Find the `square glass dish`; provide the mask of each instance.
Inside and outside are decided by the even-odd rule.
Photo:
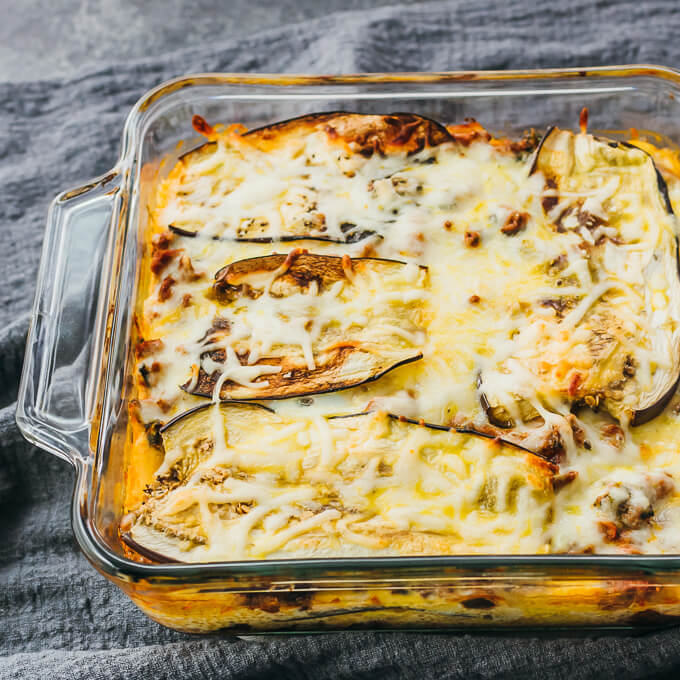
[[[118,533],[124,499],[124,447],[131,382],[131,343],[141,247],[149,197],[160,174],[172,167],[181,152],[200,143],[190,127],[194,113],[214,122],[258,126],[312,112],[342,110],[370,113],[409,111],[452,124],[474,116],[496,135],[518,136],[531,127],[542,130],[549,124],[572,128],[586,105],[594,128],[623,139],[632,127],[663,145],[677,148],[680,138],[680,73],[661,66],[625,66],[576,70],[378,74],[324,77],[220,74],[194,75],[170,81],[145,94],[130,113],[124,130],[120,160],[109,173],[57,197],[50,208],[17,409],[18,426],[29,441],[72,463],[78,472],[71,511],[75,536],[87,559],[154,620],[181,631],[204,632],[225,629],[233,632],[395,628],[612,627],[668,624],[680,621],[680,556],[587,555],[433,556],[296,559],[200,564],[150,564],[127,560]]]

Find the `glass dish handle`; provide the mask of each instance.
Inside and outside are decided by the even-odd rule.
[[[72,463],[89,456],[89,432],[96,399],[100,357],[104,340],[107,302],[105,293],[112,264],[114,234],[121,203],[119,171],[114,170],[88,184],[57,196],[49,209],[30,328],[28,334],[16,414],[17,423],[24,437],[32,443]]]

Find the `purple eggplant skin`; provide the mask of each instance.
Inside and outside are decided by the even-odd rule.
[[[327,112],[321,112],[296,116],[273,123],[260,126],[249,130],[242,135],[245,137],[260,134],[264,132],[271,132],[282,131],[286,128],[307,123],[320,123],[341,116],[354,115],[354,112],[343,110],[334,110]]]
[[[511,429],[516,424],[511,420],[502,420],[496,417],[494,410],[484,392],[480,392],[479,397],[481,406],[485,413],[490,424],[501,429]],[[477,388],[481,387],[482,380],[482,376],[480,372],[477,377]]]
[[[543,136],[539,142],[534,152],[533,158],[529,170],[529,176],[535,173],[537,168],[539,155],[545,142],[549,136],[557,127],[551,124],[546,130]]]
[[[617,145],[635,149],[644,153],[650,158],[656,175],[658,189],[663,198],[663,200],[666,210],[669,215],[674,215],[674,212],[670,198],[667,184],[661,173],[657,167],[651,155],[646,151],[626,141],[622,141],[620,142],[616,142]]]
[[[223,278],[230,269],[235,270],[244,267],[251,267],[259,260],[269,260],[270,266],[266,269],[269,271],[275,271],[290,255],[290,253],[275,253],[277,252],[266,255],[259,255],[236,261],[224,266],[215,273],[214,278],[216,282]],[[342,257],[335,255],[319,255],[315,253],[299,252],[299,254],[296,260],[310,258],[321,258],[333,265],[334,269],[342,271]],[[409,264],[407,262],[390,258],[370,257],[355,257],[350,259],[353,262],[376,262],[403,265]],[[426,265],[418,265],[419,269],[428,272],[428,266]],[[247,269],[244,273],[251,273]]]
[[[400,367],[419,360],[423,358],[423,353],[417,353],[389,366],[384,370],[369,377],[359,382],[350,384],[343,384],[327,389],[323,389],[316,391],[311,391],[307,388],[302,387],[300,392],[292,392],[279,395],[274,394],[265,396],[259,395],[251,397],[242,397],[238,400],[222,399],[220,403],[251,403],[257,400],[279,400],[293,398],[297,398],[321,394],[328,394],[365,385],[378,380],[390,372]],[[210,394],[195,391],[189,392],[187,389],[188,382],[180,386],[180,388],[190,394],[201,397],[211,398]]]
[[[669,403],[676,391],[680,382],[680,374],[674,383],[664,395],[652,405],[644,409],[634,411],[631,420],[631,426],[638,426],[647,423],[661,414]]]
[[[193,154],[209,148],[217,147],[217,142],[206,142],[198,146],[185,152],[179,156],[177,160],[182,162],[186,159]]]
[[[497,440],[501,443],[523,452],[531,454],[539,458],[552,465],[556,465],[550,458],[540,453],[538,453],[515,442],[498,437],[497,434],[483,431],[470,426],[461,427],[441,425],[402,416],[396,414],[388,413],[387,416],[392,419],[414,425],[425,427],[429,429],[446,432],[454,432],[476,436],[486,439],[493,440]],[[362,411],[364,412],[333,416],[329,417],[328,420],[343,419],[355,417],[372,413],[372,411]]]
[[[121,533],[120,536],[122,542],[129,548],[143,557],[153,562],[164,564],[183,564],[183,562],[152,550],[140,544],[136,541],[127,533]]]
[[[388,414],[390,418],[416,425],[424,426],[431,429],[442,431],[454,431],[461,434],[466,434],[480,437],[491,440],[498,440],[502,443],[518,450],[535,455],[548,462],[552,462],[548,458],[517,443],[499,437],[495,434],[482,431],[470,426],[460,427],[454,427],[439,425],[404,417],[393,414]]]
[[[388,417],[398,421],[420,426],[439,431],[453,431],[463,434],[468,434],[492,440],[499,438],[494,434],[481,431],[472,427],[458,427],[435,424],[402,416],[396,414],[388,413]],[[179,414],[162,426],[160,430],[161,435],[178,422],[200,410],[211,408],[216,403],[208,403],[199,405]],[[238,400],[240,401],[225,401],[217,402],[221,406],[236,407],[243,406],[259,408],[272,414],[277,413],[274,409],[253,401]],[[506,444],[514,448],[537,456],[546,459],[541,455],[519,444],[500,438],[501,443]],[[328,420],[336,420],[368,415],[375,412],[371,411],[362,411],[362,412],[332,416],[328,417]]]
[[[496,417],[493,407],[490,404],[484,392],[480,393],[480,403],[489,421],[492,425],[501,429],[511,429],[515,424],[510,420],[502,420]]]
[[[235,242],[266,243],[289,242],[310,241],[345,244],[357,243],[371,236],[375,236],[381,239],[384,237],[375,231],[365,230],[350,234],[346,239],[335,239],[323,236],[291,235],[285,235],[277,238],[269,237],[237,238],[228,238],[217,236],[207,237],[211,240],[226,242]],[[189,238],[203,237],[196,231],[192,231],[170,224],[167,229],[177,235]]]
[[[212,403],[200,404],[179,414],[160,427],[159,431],[161,435],[180,420],[200,410],[209,408],[215,404],[213,401]],[[236,407],[241,406],[254,407],[259,408],[270,413],[275,414],[274,410],[262,404],[250,401],[238,400],[231,401],[226,401],[216,402],[223,406]]]

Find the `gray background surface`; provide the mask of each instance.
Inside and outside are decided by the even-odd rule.
[[[0,0],[0,677],[62,680],[125,678],[362,678],[552,678],[577,679],[680,678],[680,630],[675,628],[623,638],[607,633],[585,635],[448,635],[363,633],[262,639],[259,643],[231,638],[186,636],[163,628],[147,619],[125,596],[90,567],[74,545],[68,510],[74,475],[68,465],[25,443],[14,425],[15,400],[48,203],[57,192],[108,170],[116,160],[123,122],[131,106],[149,88],[170,77],[203,70],[330,73],[368,71],[520,68],[646,62],[680,67],[680,14],[677,1],[547,0],[463,0],[402,5],[349,0],[342,3],[238,1],[221,3],[198,0],[191,2]]]
[[[153,57],[186,47],[221,41],[289,23],[298,23],[325,16],[329,13],[399,4],[392,0],[94,0],[1,0],[0,5],[0,81],[38,80],[72,76],[90,68],[127,58]],[[410,0],[409,6],[424,0]]]

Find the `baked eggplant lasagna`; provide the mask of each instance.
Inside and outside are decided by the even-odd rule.
[[[675,154],[636,138],[623,142],[589,134],[584,110],[578,131],[554,128],[516,141],[492,136],[474,120],[450,127],[414,114],[367,115],[339,112],[311,115],[249,131],[239,126],[213,128],[197,115],[193,125],[208,141],[183,156],[158,184],[145,229],[134,355],[134,397],[130,402],[125,510],[120,533],[131,554],[152,560],[192,562],[333,556],[585,553],[680,553],[679,403],[675,396],[680,374],[680,285],[675,204],[680,206],[680,164]]]

